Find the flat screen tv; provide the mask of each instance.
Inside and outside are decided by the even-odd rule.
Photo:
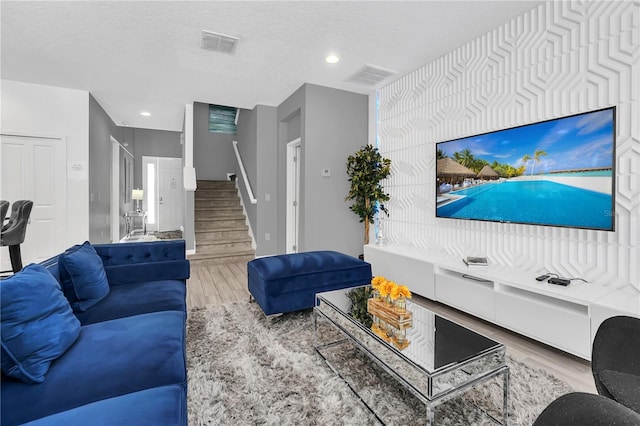
[[[436,143],[436,217],[446,218],[540,225],[614,231],[615,139],[615,107],[608,108],[444,142]]]

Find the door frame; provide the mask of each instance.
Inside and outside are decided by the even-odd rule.
[[[142,205],[142,209],[148,213],[150,212],[149,203],[153,205],[154,214],[148,216],[147,231],[158,231],[160,223],[159,213],[160,209],[160,204],[158,196],[160,173],[160,161],[164,159],[179,160],[181,164],[183,160],[178,157],[146,156],[142,156],[141,162],[142,186],[144,193]],[[180,226],[184,229],[184,207],[185,203],[184,190],[184,182],[182,185],[178,185],[178,190],[182,190],[179,199],[180,205],[177,213],[183,217],[178,217],[179,221],[182,222]],[[155,183],[153,192],[149,190],[148,175],[148,164],[154,164],[154,179]]]
[[[285,253],[297,253],[299,249],[299,225],[300,207],[299,203],[300,195],[300,167],[301,138],[299,137],[287,143],[287,155],[286,202],[286,242]]]
[[[68,159],[67,149],[68,145],[66,137],[51,134],[28,131],[0,130],[0,164],[2,164],[2,155],[4,139],[6,137],[23,138],[33,140],[41,139],[51,141],[59,145],[59,150],[60,160],[55,162],[62,165],[62,169],[59,170],[63,181],[58,183],[56,195],[57,200],[59,201],[54,222],[55,226],[54,248],[52,248],[52,253],[30,250],[29,247],[24,247],[22,251],[22,260],[24,267],[29,263],[34,263],[43,261],[49,258],[65,248],[69,244],[68,240],[68,228],[69,224],[67,218],[69,196],[68,195],[69,168],[67,163]],[[36,206],[37,200],[32,196],[36,194],[31,194],[24,199],[32,198],[34,202],[34,209],[32,210],[30,219],[31,227],[34,227],[37,221]],[[25,240],[26,245],[33,243],[33,232],[27,232]],[[4,257],[4,246],[0,258],[0,263],[8,262],[8,250],[6,260]],[[4,200],[7,194],[0,194]],[[35,191],[35,187],[31,188]],[[8,200],[11,202],[16,200]]]
[[[112,136],[110,136],[111,146],[111,201],[110,205],[111,227],[110,231],[112,244],[120,241],[120,204],[119,200],[120,196],[119,185],[119,170],[120,148],[120,143]]]

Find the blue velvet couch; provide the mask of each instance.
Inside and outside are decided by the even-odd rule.
[[[179,241],[164,241],[84,246],[99,256],[104,270],[90,263],[74,265],[83,273],[94,269],[108,281],[108,288],[97,291],[100,296],[82,309],[76,309],[80,293],[70,294],[64,275],[73,272],[62,258],[67,252],[37,265],[31,265],[2,283],[3,332],[2,341],[1,425],[6,426],[21,424],[43,425],[187,425],[187,380],[185,346],[186,338],[186,281],[190,272],[189,262],[185,257],[185,242]],[[50,296],[44,295],[46,300],[65,300],[55,308],[69,325],[59,336],[69,336],[71,343],[45,368],[42,376],[27,376],[36,384],[14,378],[26,374],[29,365],[20,364],[20,346],[16,347],[10,324],[20,312],[12,314],[12,307],[27,302],[25,312],[29,311],[30,297],[17,298],[14,294],[31,284],[30,273],[34,276],[43,271],[42,266],[55,278]],[[38,292],[45,287],[39,286],[30,290],[34,301],[39,298]],[[12,306],[6,299],[15,298]]]

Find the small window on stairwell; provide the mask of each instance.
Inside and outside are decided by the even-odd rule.
[[[214,133],[236,134],[237,130],[236,123],[237,125],[236,116],[238,111],[237,108],[210,104],[209,107],[209,132]]]

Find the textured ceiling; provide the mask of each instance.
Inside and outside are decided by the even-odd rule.
[[[372,89],[345,81],[367,63],[395,71],[401,76],[486,33],[542,3],[538,1],[383,1],[379,2],[265,1],[160,1],[121,1],[31,2],[2,0],[1,5],[1,77],[5,79],[90,91],[117,125],[166,130],[181,131],[185,104],[196,101],[251,109],[257,104],[277,106],[305,82],[368,94]],[[200,49],[201,29],[240,37],[235,56]],[[336,52],[342,59],[332,66],[323,61],[328,52]],[[142,117],[139,111],[150,111],[151,117]]]

